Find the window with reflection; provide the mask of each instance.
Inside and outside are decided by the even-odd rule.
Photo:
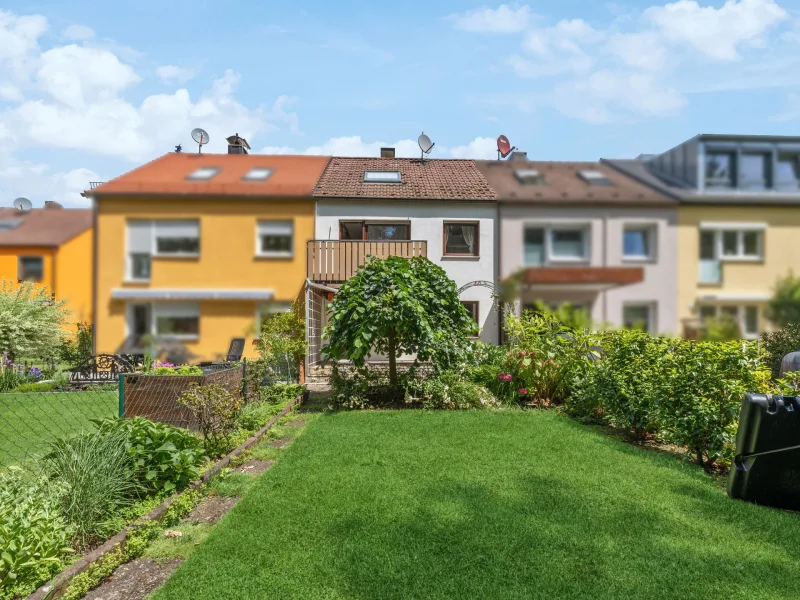
[[[740,178],[740,184],[743,189],[757,190],[766,188],[771,186],[769,181],[770,175],[769,170],[770,164],[769,155],[761,153],[748,153],[741,155],[740,162],[741,177]]]
[[[800,189],[800,154],[787,154],[783,153],[778,155],[776,167],[776,188],[782,190],[791,191]]]
[[[705,172],[706,186],[710,188],[728,188],[733,187],[733,153],[709,152],[705,156]]]

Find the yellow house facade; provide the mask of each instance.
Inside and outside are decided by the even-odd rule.
[[[661,154],[644,156],[634,160],[614,160],[604,161],[624,173],[678,201],[677,290],[662,293],[677,293],[679,330],[688,335],[700,328],[706,319],[717,316],[731,316],[738,324],[741,337],[752,339],[774,327],[766,318],[765,309],[779,279],[786,276],[793,270],[800,271],[800,255],[795,246],[800,234],[800,137],[776,136],[750,136],[701,134]]]
[[[88,192],[95,204],[97,265],[94,288],[98,310],[95,322],[96,349],[98,353],[118,352],[146,336],[174,339],[185,345],[194,360],[207,361],[223,359],[233,338],[245,338],[245,357],[255,357],[253,342],[260,327],[260,317],[268,311],[285,310],[304,292],[306,267],[305,242],[314,236],[314,203],[311,192],[328,159],[324,157],[269,156],[240,154],[204,155],[171,153]]]
[[[19,211],[13,208],[0,208],[0,277],[15,286],[29,280],[43,287],[58,300],[64,302],[69,313],[68,328],[72,328],[79,322],[91,323],[93,319],[92,289],[93,271],[93,246],[92,211],[85,209],[67,209],[54,202],[46,202],[44,208],[35,208],[25,211]]]

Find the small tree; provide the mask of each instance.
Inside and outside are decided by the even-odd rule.
[[[77,366],[86,360],[92,357],[93,335],[91,324],[84,322],[79,322],[76,327],[76,331],[73,337],[64,339],[61,345],[58,349],[59,358],[71,366]]]
[[[292,376],[296,373],[299,364],[304,360],[306,351],[304,302],[295,301],[289,311],[268,314],[262,319],[260,338],[258,344],[258,349],[262,359],[271,368],[276,368],[285,374],[287,383],[291,383]]]
[[[776,285],[773,296],[767,305],[767,318],[780,327],[786,327],[787,325],[800,323],[800,277],[795,277],[792,271],[786,277],[779,279]]]
[[[350,359],[358,367],[363,367],[366,359],[373,353],[387,354],[389,361],[389,381],[393,389],[397,387],[397,357],[404,354],[415,354],[415,362],[432,360],[436,366],[446,368],[461,359],[469,345],[469,336],[477,333],[478,327],[459,300],[457,288],[442,269],[423,256],[412,258],[390,257],[383,260],[372,258],[351,278],[343,284],[330,305],[331,317],[324,334],[330,341],[323,351],[333,359]]]
[[[10,281],[3,279],[0,285],[0,351],[5,352],[12,357],[33,357],[48,358],[55,355],[63,337],[63,326],[68,322],[70,314],[66,309],[64,302],[53,300],[47,289],[32,282],[25,282],[16,287]]]

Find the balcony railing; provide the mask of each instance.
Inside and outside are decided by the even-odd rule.
[[[90,182],[90,189],[94,189],[106,182]]]
[[[307,277],[313,281],[324,282],[342,282],[353,276],[359,267],[365,263],[368,256],[383,258],[394,256],[409,258],[417,256],[427,256],[427,242],[418,240],[406,241],[373,241],[351,240],[312,240],[307,243]]]
[[[699,284],[716,284],[721,283],[722,275],[721,263],[719,260],[701,259],[699,262]]]

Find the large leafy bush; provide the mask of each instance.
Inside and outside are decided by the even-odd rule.
[[[776,285],[773,296],[767,305],[766,315],[769,320],[781,327],[785,327],[792,324],[800,324],[800,276],[796,276],[790,272],[787,276],[779,279]]]
[[[271,377],[287,383],[298,381],[298,369],[305,357],[306,348],[305,331],[305,306],[303,302],[295,301],[289,311],[266,314],[263,318],[258,343],[258,348],[261,358]]]
[[[223,386],[216,384],[201,386],[193,384],[182,395],[178,400],[178,404],[187,408],[193,414],[200,428],[206,453],[212,456],[216,456],[227,451],[230,445],[231,436],[237,428],[237,420],[244,401],[237,395],[233,395]]]
[[[29,357],[51,357],[55,355],[63,337],[62,329],[69,319],[70,314],[67,310],[64,302],[53,300],[47,289],[32,282],[26,282],[16,285],[4,278],[0,284],[0,351],[8,353],[10,358]]]
[[[10,600],[27,596],[34,591],[39,583],[48,579],[62,568],[65,560],[72,551],[69,544],[71,529],[60,514],[59,488],[51,485],[45,480],[30,482],[25,479],[15,470],[0,476],[0,600]]]
[[[64,338],[58,349],[58,357],[65,363],[70,366],[77,366],[92,357],[93,339],[93,331],[91,323],[79,322],[76,326],[76,330],[73,336]]]
[[[406,383],[407,402],[411,404],[419,403],[424,409],[456,409],[483,408],[496,405],[497,401],[488,390],[470,381],[463,380],[459,374],[450,371],[446,371],[425,379],[412,379]]]
[[[137,478],[147,491],[170,493],[177,489],[181,489],[199,477],[199,468],[205,458],[205,454],[202,442],[190,432],[164,423],[157,423],[141,417],[128,419],[111,418],[104,420],[96,421],[99,431],[107,435],[123,434],[125,445],[133,459]]]
[[[779,374],[781,362],[785,355],[791,352],[800,351],[800,322],[788,324],[778,331],[762,334],[761,341],[765,351],[765,360],[771,371],[773,378],[777,378]]]

